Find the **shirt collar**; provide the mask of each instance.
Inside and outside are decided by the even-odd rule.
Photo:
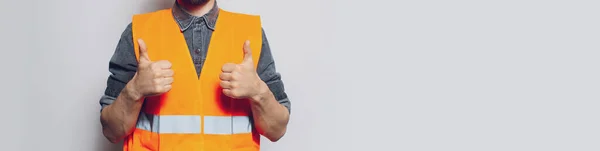
[[[176,1],[173,7],[172,12],[174,18],[179,26],[181,31],[184,31],[188,29],[191,25],[193,23],[198,20],[202,20],[206,24],[208,28],[214,31],[219,11],[216,0],[215,2],[212,9],[206,14],[202,16],[194,16],[190,14],[183,10],[183,9]]]

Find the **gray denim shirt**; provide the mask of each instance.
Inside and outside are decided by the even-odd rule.
[[[211,36],[214,30],[219,30],[214,28],[218,17],[219,9],[215,3],[214,7],[206,14],[202,16],[193,16],[186,12],[175,2],[172,10],[174,18],[178,24],[184,36],[197,71],[197,76],[200,76],[202,67],[206,57]],[[115,51],[109,63],[109,68],[110,74],[107,81],[107,86],[103,95],[100,100],[101,110],[108,105],[113,103],[127,83],[132,79],[136,72],[137,68],[137,60],[135,56],[131,26],[131,22],[122,34]],[[291,113],[291,103],[285,92],[281,76],[276,70],[274,60],[263,28],[262,36],[263,38],[262,49],[257,68],[257,72],[259,76],[268,86],[280,104],[284,105]]]

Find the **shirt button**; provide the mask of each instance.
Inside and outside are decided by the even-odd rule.
[[[200,52],[200,49],[196,49],[195,52],[196,54],[200,54],[201,50]]]

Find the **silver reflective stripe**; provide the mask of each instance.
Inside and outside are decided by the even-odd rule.
[[[136,125],[137,128],[157,133],[161,133],[196,134],[201,134],[201,116],[195,115],[156,115],[148,114],[141,112]],[[252,125],[248,116],[204,116],[204,134],[235,134],[252,133]]]
[[[238,134],[251,133],[252,131],[252,125],[248,116],[204,116],[204,123],[205,121],[204,129],[204,133],[207,134]]]
[[[138,120],[136,124],[136,128],[145,130],[157,133],[158,131],[158,129],[153,129],[154,126],[152,125],[158,125],[158,120],[154,120],[154,116],[150,115],[151,114],[146,114],[142,112],[141,112],[138,117]]]
[[[201,116],[187,115],[166,115],[158,116],[150,114],[146,114],[142,112],[139,116],[138,121],[136,125],[137,128],[157,133],[168,133],[199,134],[201,129]]]
[[[160,133],[176,133],[183,134],[188,133],[193,134],[197,134],[201,132],[201,117],[199,116],[174,115],[173,115],[164,115],[160,116],[156,116],[154,117],[159,117],[159,122],[158,128]]]
[[[232,126],[233,134],[237,134],[250,133],[252,132],[252,125],[248,116],[232,116],[233,125]]]

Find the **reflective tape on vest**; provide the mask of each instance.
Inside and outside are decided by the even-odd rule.
[[[201,134],[202,124],[204,124],[204,134],[218,134],[222,135],[252,133],[252,125],[248,116],[210,116],[188,115],[158,115],[148,114],[141,112],[136,125],[136,128],[145,130],[161,134]],[[200,119],[204,116],[204,122]]]

